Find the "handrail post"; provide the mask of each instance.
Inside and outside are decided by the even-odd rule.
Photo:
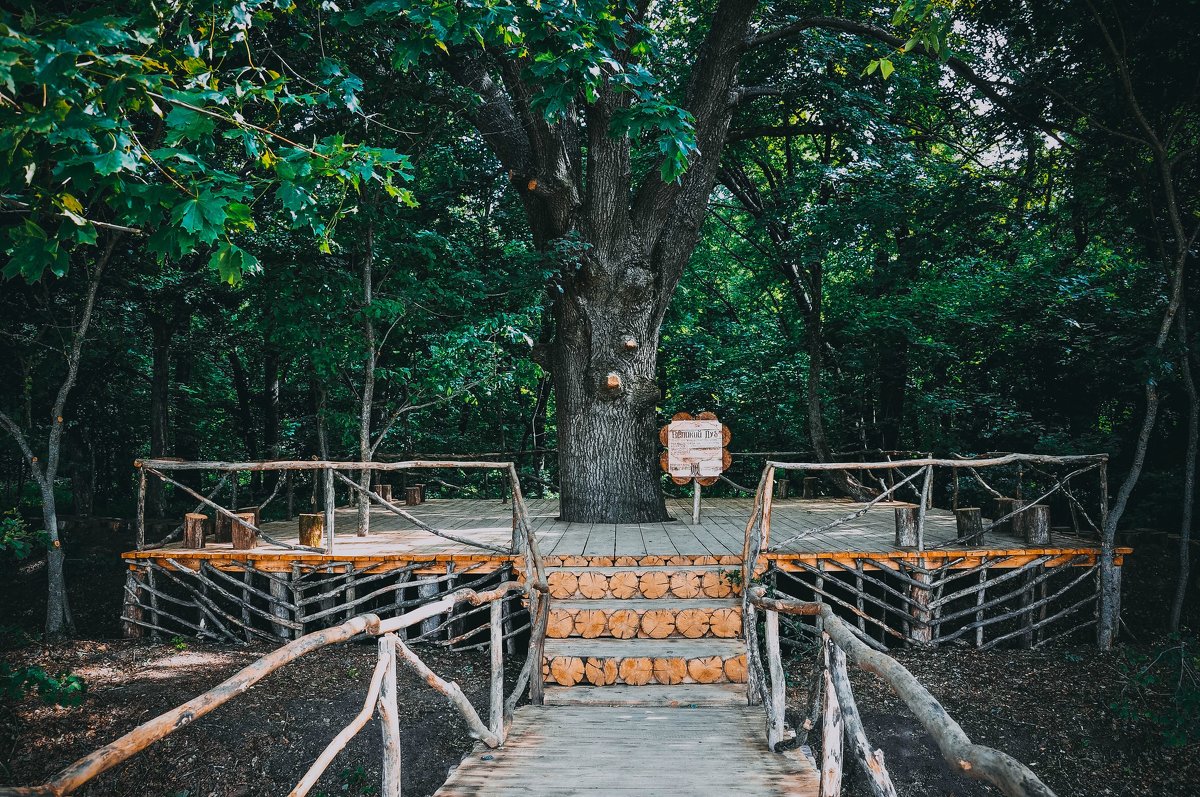
[[[387,663],[378,702],[383,748],[381,797],[401,797],[401,746],[397,700],[397,680],[396,637],[392,634],[385,634],[379,638],[379,651],[381,657],[386,657]]]
[[[761,532],[761,544],[759,551],[766,551],[770,542],[770,524],[773,496],[774,476],[776,469],[769,465],[767,476],[764,486]],[[756,562],[750,563],[752,577]]]
[[[139,460],[135,464],[139,473],[139,478],[137,494],[137,503],[135,519],[135,530],[136,550],[143,550],[145,542],[145,510],[147,483],[146,471]]]
[[[504,671],[503,648],[503,612],[504,598],[499,598],[492,601],[490,607],[490,648],[491,682],[489,723],[492,732],[503,743],[505,738],[504,717]]]
[[[822,724],[822,748],[819,793],[820,797],[840,797],[843,766],[843,725],[841,711],[832,677],[832,661],[831,652],[832,642],[827,633],[822,632],[822,664],[824,675],[824,702]]]
[[[773,752],[777,745],[784,740],[785,728],[785,678],[782,665],[779,632],[779,612],[769,609],[764,612],[766,646],[770,677],[770,700],[768,708],[769,725],[768,730],[768,745]]]
[[[323,470],[324,478],[324,494],[323,499],[324,519],[326,534],[326,553],[332,555],[334,551],[335,527],[335,511],[334,472],[332,467],[328,467]]]
[[[931,490],[933,478],[933,465],[926,465],[922,487],[920,503],[917,514],[917,553],[924,553],[924,531],[926,514],[931,502]]]

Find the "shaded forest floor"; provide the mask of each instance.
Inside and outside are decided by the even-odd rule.
[[[1200,793],[1199,743],[1167,745],[1161,719],[1173,709],[1171,689],[1135,677],[1143,665],[1177,644],[1157,634],[1167,612],[1171,550],[1147,544],[1126,568],[1125,621],[1132,632],[1117,652],[1101,655],[1085,645],[1040,651],[976,651],[962,646],[935,651],[898,651],[894,653],[933,692],[976,742],[997,747],[1025,762],[1061,795],[1192,795]],[[118,639],[123,568],[115,555],[122,545],[108,536],[81,536],[70,545],[69,578],[81,640],[44,647],[31,638],[41,622],[44,579],[39,562],[0,566],[0,604],[6,607],[3,660],[14,665],[42,665],[49,673],[73,672],[87,679],[89,695],[80,708],[45,707],[33,697],[0,705],[0,784],[40,783],[63,766],[149,718],[201,693],[266,651],[264,646],[233,648],[189,641],[180,645]],[[334,734],[359,711],[375,654],[372,644],[349,644],[327,649],[285,668],[238,699],[102,777],[80,794],[158,797],[224,797],[285,794]],[[932,743],[890,692],[867,674],[855,673],[856,692],[871,741],[881,748],[902,796],[991,795],[994,790],[949,773]],[[472,745],[458,713],[414,675],[404,673],[400,685],[405,794],[430,795]],[[366,795],[378,786],[380,749],[377,730],[369,726],[336,761],[315,794]],[[458,681],[477,706],[486,702],[487,654],[428,650],[423,655],[436,672]],[[812,656],[799,655],[789,663],[790,706],[802,707]],[[852,778],[847,793],[861,793]]]

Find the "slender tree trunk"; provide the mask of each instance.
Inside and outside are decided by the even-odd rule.
[[[64,570],[65,556],[59,531],[54,483],[58,475],[65,424],[65,413],[68,399],[75,384],[102,277],[114,251],[119,235],[110,236],[89,278],[81,314],[66,358],[67,370],[50,413],[46,460],[42,465],[33,452],[28,439],[21,429],[7,414],[0,412],[0,425],[10,433],[26,458],[41,491],[43,521],[49,543],[47,553],[47,604],[46,635],[51,638],[74,632],[75,628],[69,604]]]
[[[1179,569],[1170,618],[1170,629],[1175,632],[1179,630],[1190,579],[1192,527],[1194,506],[1198,440],[1200,436],[1200,397],[1193,377],[1191,365],[1191,348],[1185,308],[1181,309],[1178,321],[1178,334],[1181,345],[1181,374],[1188,399],[1188,438],[1184,474],[1184,482],[1179,547]]]
[[[280,356],[278,351],[271,346],[265,349],[264,359],[263,390],[261,398],[263,422],[263,442],[267,458],[278,459],[280,455]]]
[[[253,400],[249,379],[244,364],[236,350],[232,349],[227,354],[227,358],[230,364],[236,396],[238,403],[238,423],[247,456],[252,460],[258,460],[259,452],[254,421]]]
[[[156,458],[168,455],[170,370],[174,325],[161,315],[153,313],[150,317],[152,345],[152,361],[150,391],[150,457]],[[157,479],[151,479],[147,486],[147,500],[152,516],[164,517],[163,494],[163,483]]]
[[[364,351],[364,370],[359,419],[359,455],[362,462],[372,461],[375,448],[372,443],[371,427],[376,377],[376,368],[378,355],[375,324],[372,316],[373,308],[373,244],[374,222],[368,219],[364,249],[361,260],[362,314],[362,328]],[[370,501],[361,493],[358,497],[358,517],[357,536],[365,536],[369,533],[370,511]],[[360,486],[365,490],[371,490],[372,471],[365,469],[360,474]]]

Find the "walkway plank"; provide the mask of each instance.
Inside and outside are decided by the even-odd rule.
[[[765,745],[761,707],[660,708],[656,707],[526,706],[517,710],[508,742],[495,751],[478,744],[436,794],[442,797],[492,796],[497,797],[620,794],[687,795],[794,795],[805,797],[817,794],[818,774],[810,759],[771,753]]]

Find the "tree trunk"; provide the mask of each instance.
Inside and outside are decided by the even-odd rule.
[[[361,260],[361,283],[363,302],[361,310],[364,353],[364,368],[359,421],[359,453],[361,462],[372,461],[375,447],[372,443],[371,424],[376,377],[377,351],[376,332],[372,316],[373,294],[373,221],[368,219],[364,251]],[[358,517],[357,536],[365,536],[369,533],[370,501],[363,492],[357,496]],[[360,474],[360,487],[368,492],[372,485],[372,472],[364,469]]]
[[[46,557],[47,567],[47,613],[46,632],[48,637],[54,637],[75,632],[75,628],[67,596],[64,567],[65,555],[58,531],[57,508],[52,479],[41,484],[43,520],[46,529],[51,538]]]
[[[246,455],[252,460],[257,460],[259,455],[256,432],[254,425],[253,403],[248,375],[241,359],[236,350],[230,350],[227,355],[231,368],[238,405],[238,413],[239,427],[243,440]]]
[[[172,341],[175,325],[158,313],[152,313],[149,319],[152,335],[152,368],[150,390],[150,458],[159,458],[168,454],[170,373]],[[147,486],[147,502],[152,516],[164,517],[163,494],[163,483],[158,479],[151,479]]]
[[[261,397],[263,424],[263,444],[268,458],[278,459],[280,455],[280,354],[275,348],[267,347],[264,356],[263,391]]]
[[[1179,568],[1170,618],[1170,629],[1177,632],[1180,627],[1182,614],[1190,578],[1192,526],[1194,508],[1198,439],[1200,435],[1200,399],[1191,369],[1190,336],[1188,330],[1186,306],[1179,313],[1177,331],[1181,344],[1181,375],[1188,398],[1188,433],[1179,546]]]
[[[656,408],[660,395],[655,378],[658,331],[638,308],[631,309],[619,301],[597,307],[589,301],[586,318],[560,304],[553,370],[558,437],[561,520],[608,523],[655,522],[667,519],[657,462],[657,425]],[[627,349],[623,342],[627,336],[638,340],[636,349]]]

